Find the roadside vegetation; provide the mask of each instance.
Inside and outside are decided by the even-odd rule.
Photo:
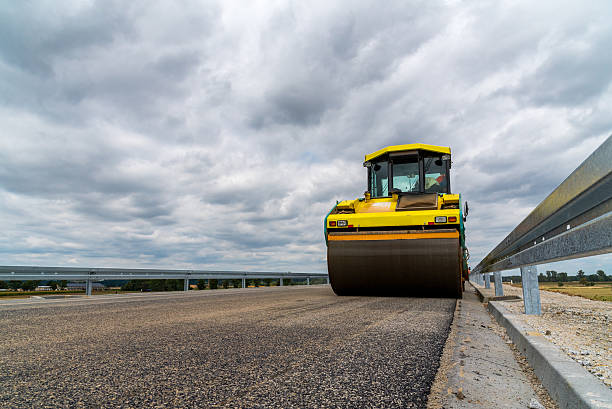
[[[567,283],[561,286],[557,283],[541,283],[540,288],[544,290],[549,291],[587,298],[594,300],[605,301],[612,301],[612,281],[605,282],[587,282],[586,285],[577,282]]]

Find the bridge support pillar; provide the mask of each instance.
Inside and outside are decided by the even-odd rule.
[[[306,279],[307,281],[306,280],[307,285],[310,285],[310,277],[306,277],[308,278]]]
[[[482,276],[484,279],[484,284],[485,288],[490,289],[490,274],[486,273],[488,274],[483,274]]]
[[[246,288],[246,279],[244,278],[242,278],[242,288]]]
[[[537,266],[529,266],[521,267],[521,274],[523,294],[524,306],[526,315],[541,315],[541,306],[539,288],[537,273]]]
[[[279,278],[279,286],[283,286],[283,278],[281,278],[283,277]]]
[[[502,281],[501,272],[497,271],[499,272],[494,272],[495,288],[495,296],[503,296],[503,288]],[[487,279],[490,281],[488,276]]]
[[[190,279],[186,278],[184,280],[184,291],[188,291],[189,289],[189,280]]]
[[[87,279],[86,282],[86,294],[87,296],[91,296],[92,295],[92,291],[93,283],[91,279]]]
[[[329,276],[327,276],[326,279],[326,283],[329,284]]]

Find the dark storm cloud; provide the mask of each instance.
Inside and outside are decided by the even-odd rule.
[[[91,7],[75,8],[68,10],[60,5],[51,8],[41,7],[41,4],[33,2],[21,2],[17,4],[5,4],[0,7],[0,52],[5,62],[37,76],[49,77],[54,74],[54,62],[61,57],[78,58],[80,53],[86,53],[88,48],[108,45],[115,39],[129,34],[131,26],[128,17],[117,2],[94,2]]]
[[[27,3],[3,7],[0,13],[0,53],[6,66],[0,65],[0,74],[7,79],[2,85],[3,94],[0,98],[9,104],[46,117],[62,124],[71,123],[82,126],[91,126],[91,119],[112,119],[128,128],[143,130],[153,136],[169,138],[164,125],[181,119],[168,115],[168,105],[174,101],[181,101],[193,84],[184,83],[206,55],[205,47],[201,46],[212,29],[216,7],[174,7],[169,4],[136,2],[127,6],[122,3],[97,1],[89,4],[72,5],[62,4],[56,6]],[[159,35],[166,25],[176,25],[171,34],[165,37]]]
[[[310,271],[326,269],[322,219],[336,201],[356,197],[366,189],[363,155],[386,145],[419,142],[450,146],[453,151],[453,188],[473,205],[467,232],[474,264],[556,186],[609,134],[612,127],[609,55],[611,6],[603,1],[577,6],[569,2],[462,3],[449,1],[248,4],[243,2],[131,2],[94,1],[69,3],[22,3],[0,5],[0,216],[4,229],[0,249],[8,264],[63,264]]]

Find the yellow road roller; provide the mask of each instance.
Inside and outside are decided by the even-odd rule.
[[[324,219],[324,231],[327,247],[327,261],[330,284],[337,295],[375,295],[461,297],[468,272],[467,260],[469,255],[465,242],[464,222],[468,212],[467,202],[462,209],[461,195],[451,193],[450,173],[451,165],[451,148],[417,143],[386,147],[366,156],[364,165],[367,169],[368,187],[362,198],[337,202]]]

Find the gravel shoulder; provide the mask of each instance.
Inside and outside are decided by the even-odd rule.
[[[540,291],[542,310],[542,316],[524,315],[522,301],[499,301],[503,306],[525,323],[545,336],[545,338],[562,349],[569,356],[598,378],[606,385],[612,389],[612,302],[590,300],[585,298],[547,291]],[[522,289],[508,285],[504,285],[504,294],[522,296]]]

